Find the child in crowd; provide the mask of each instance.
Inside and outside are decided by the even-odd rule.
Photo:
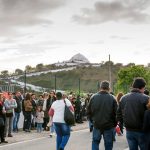
[[[37,107],[36,116],[37,129],[37,133],[38,131],[40,133],[42,130],[42,125],[44,121],[43,119],[44,117],[44,113],[41,108],[40,106]]]

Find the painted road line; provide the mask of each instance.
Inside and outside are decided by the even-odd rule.
[[[10,143],[9,145],[9,143],[5,145],[0,145],[0,147],[7,147],[20,144],[26,143],[34,141],[38,141],[39,140],[49,138],[47,137],[41,137],[39,138],[29,139],[29,140],[17,142],[15,143]],[[70,133],[77,133],[82,132],[86,132],[87,129],[82,129],[84,130],[73,131]]]

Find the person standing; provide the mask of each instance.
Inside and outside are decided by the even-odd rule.
[[[43,109],[45,112],[45,116],[46,126],[48,124],[50,119],[49,120],[49,116],[48,113],[51,107],[51,106],[56,99],[55,94],[55,92],[54,91],[50,91],[49,97],[45,102],[44,100]],[[50,131],[50,137],[52,137],[54,133],[54,128],[53,124],[52,124],[49,129]]]
[[[43,95],[43,101],[44,99],[43,105],[43,109],[42,109],[44,112],[44,121],[43,126],[44,130],[47,130],[47,125],[49,121],[49,117],[47,107],[47,101],[49,97],[49,94],[46,92],[44,92]]]
[[[25,110],[24,114],[25,118],[24,127],[24,131],[26,132],[30,132],[31,126],[31,115],[33,107],[32,105],[31,96],[29,93],[27,93],[24,100],[24,108]]]
[[[89,103],[87,111],[87,116],[88,114],[89,119],[93,121],[93,126],[94,126],[93,130],[92,141],[92,150],[99,150],[99,146],[102,136],[103,136],[105,148],[105,150],[112,150],[113,148],[113,136],[114,128],[116,125],[116,117],[117,103],[114,97],[114,96],[109,93],[110,87],[110,86],[109,82],[105,80],[106,81],[102,81],[100,85],[100,91],[92,96]]]
[[[144,89],[146,85],[146,83],[144,79],[139,77],[137,78],[135,78],[132,84],[132,89],[130,93],[126,94],[121,98],[117,112],[117,117],[118,121],[123,121],[126,128],[126,136],[129,147],[130,150],[138,150],[138,146],[140,149],[141,150],[145,150],[145,134],[142,129],[143,127],[144,113],[147,108],[146,106],[150,101],[149,96],[145,95],[144,93]]]
[[[15,94],[14,100],[15,99],[17,104],[17,108],[14,109],[14,113],[13,124],[13,130],[14,132],[18,132],[18,124],[20,116],[20,115],[22,108],[22,100],[20,91],[17,91]]]
[[[82,118],[82,108],[81,104],[80,95],[77,95],[77,98],[75,102],[75,119],[77,123],[83,123]]]
[[[119,127],[121,132],[119,135],[122,135],[123,133],[123,117],[122,120],[119,121],[118,124]],[[119,92],[116,97],[117,103],[118,106],[119,104],[119,103],[121,99],[121,98],[124,94],[121,92]]]
[[[17,104],[15,99],[13,99],[13,94],[10,92],[8,92],[8,97],[5,101],[4,104],[6,111],[6,120],[5,131],[5,135],[6,137],[8,132],[8,137],[12,137],[12,133],[11,135],[12,131],[13,119],[13,113],[15,108],[17,108]]]
[[[33,131],[36,127],[36,121],[35,123],[36,113],[37,103],[36,96],[33,92],[31,95],[31,98],[32,107],[31,118],[31,129],[33,129]]]
[[[52,125],[52,121],[53,121],[57,137],[57,139],[56,143],[57,147],[56,150],[64,150],[65,147],[68,142],[68,141],[70,137],[70,126],[65,123],[64,118],[65,103],[66,101],[66,105],[71,109],[69,110],[74,111],[73,106],[72,106],[70,101],[67,99],[64,100],[62,96],[62,93],[61,92],[57,92],[56,94],[57,100],[54,102],[53,103],[49,111],[50,119],[51,119],[51,123]]]
[[[4,133],[5,125],[6,116],[5,115],[6,112],[4,108],[3,95],[3,93],[0,93],[0,117],[3,121],[4,124],[1,126],[0,127],[0,140],[1,140],[0,144],[3,143],[8,143],[5,139]]]
[[[36,119],[35,120],[37,124],[37,131],[38,133],[42,132],[42,125],[44,121],[43,120],[44,116],[44,112],[43,112],[41,107],[39,105],[37,108],[36,115]]]

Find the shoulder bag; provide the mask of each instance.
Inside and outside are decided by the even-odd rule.
[[[71,111],[67,105],[65,100],[64,99],[65,106],[64,115],[64,119],[67,125],[74,125],[75,123],[75,119],[73,111],[72,113]]]

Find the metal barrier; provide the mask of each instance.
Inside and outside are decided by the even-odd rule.
[[[15,90],[15,86],[13,85],[0,85],[0,91],[5,91],[14,92]]]

